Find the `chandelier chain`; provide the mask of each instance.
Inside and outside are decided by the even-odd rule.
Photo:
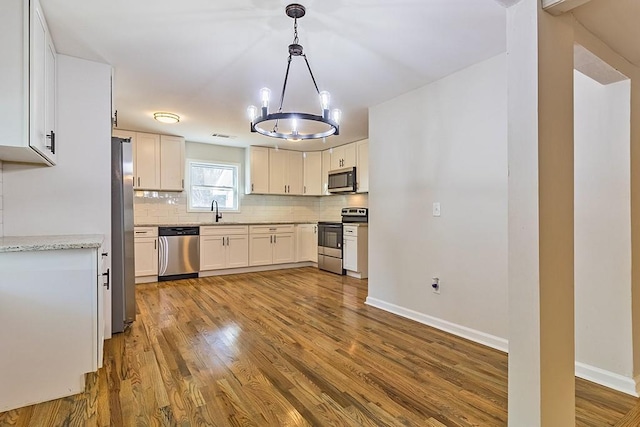
[[[298,38],[298,29],[297,18],[294,18],[294,37],[293,42],[294,44],[298,44],[299,39]]]

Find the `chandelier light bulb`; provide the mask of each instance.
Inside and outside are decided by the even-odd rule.
[[[253,122],[257,116],[258,112],[258,108],[253,105],[252,105],[247,108],[247,113],[249,117],[251,122]]]
[[[262,107],[266,109],[269,105],[270,98],[271,92],[269,88],[263,87],[260,91],[260,96],[262,103]]]
[[[327,91],[321,91],[319,94],[321,105],[323,110],[328,110],[330,105],[330,93]]]
[[[342,114],[341,110],[337,109],[334,109],[332,112],[332,119],[335,123],[340,124]]]

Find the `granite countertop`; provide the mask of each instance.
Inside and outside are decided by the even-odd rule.
[[[241,221],[237,222],[221,222],[201,223],[159,224],[135,224],[135,227],[184,227],[207,226],[236,226],[241,225],[245,226],[256,225],[271,225],[269,224],[278,225],[303,224],[317,224],[317,221],[262,221],[244,222]]]
[[[85,235],[59,235],[37,236],[12,236],[0,237],[0,253],[5,252],[15,252],[38,251],[54,250],[99,248],[102,244],[104,240],[104,235],[91,234]]]

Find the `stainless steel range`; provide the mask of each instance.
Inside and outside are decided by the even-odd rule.
[[[368,222],[368,208],[343,208],[341,212],[342,216],[342,222],[318,222],[318,268],[338,274],[344,275],[343,262],[343,223],[359,223]]]

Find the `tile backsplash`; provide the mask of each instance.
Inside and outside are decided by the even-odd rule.
[[[2,189],[3,187],[3,181],[2,177],[3,171],[3,164],[1,160],[0,162],[0,237],[4,236],[3,229],[3,193]]]
[[[240,212],[223,212],[222,222],[239,222],[292,221],[308,222],[323,221],[339,221],[341,208],[349,206],[358,207],[368,207],[368,194],[340,195],[321,197],[254,195],[244,195],[240,194]],[[214,214],[210,212],[187,212],[187,193],[137,191],[134,200],[134,221],[135,225],[172,224],[202,224],[214,222]]]

